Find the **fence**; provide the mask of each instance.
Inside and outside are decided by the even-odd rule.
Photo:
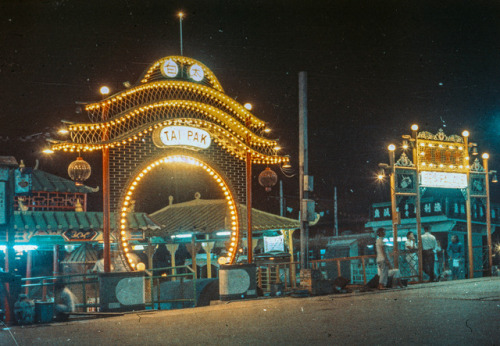
[[[329,259],[315,260],[310,261],[312,269],[320,270],[323,278],[328,279],[333,279],[341,276],[350,280],[351,284],[365,284],[374,277],[377,272],[377,267],[375,259],[377,255],[363,255],[365,256],[360,256],[336,258]]]
[[[146,290],[149,294],[146,294],[146,306],[150,306],[151,309],[162,310],[162,304],[169,304],[170,306],[183,308],[184,307],[195,307],[197,304],[196,274],[191,267],[186,265],[187,266],[182,266],[158,268],[146,271],[148,284]],[[162,283],[164,287],[166,282],[171,282],[176,284],[179,289],[176,291],[177,297],[174,294],[167,297],[162,297]],[[167,289],[163,290],[168,293]],[[192,291],[192,299],[190,296]],[[185,291],[190,290],[190,292]]]
[[[296,277],[298,262],[285,262],[283,263],[272,263],[258,264],[257,269],[257,286],[261,288],[264,294],[271,293],[275,290],[275,285],[281,286],[286,292],[298,286]]]
[[[97,274],[74,274],[70,275],[35,277],[21,279],[22,287],[24,291],[30,299],[37,301],[53,301],[54,297],[54,286],[57,281],[62,281],[72,292],[76,298],[76,308],[78,312],[98,311],[99,307],[99,283]]]

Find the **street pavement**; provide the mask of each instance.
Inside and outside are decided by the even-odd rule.
[[[0,329],[0,345],[257,345],[438,345],[500,345],[500,277],[411,285],[405,289],[349,293],[302,298],[262,298],[242,301],[220,302],[210,306],[190,309],[128,313],[122,316],[26,326],[17,326]]]

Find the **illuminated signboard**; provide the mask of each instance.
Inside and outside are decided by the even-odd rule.
[[[196,128],[184,126],[165,126],[167,127],[160,128],[154,131],[153,138],[154,143],[159,147],[180,146],[194,148],[205,149],[209,147],[211,143],[211,138],[208,132],[204,130]]]
[[[204,74],[203,70],[201,66],[197,64],[193,64],[189,69],[189,74],[191,78],[192,79],[199,82],[199,81],[203,80],[204,76]]]
[[[421,171],[434,171],[460,173],[465,173],[469,170],[467,158],[468,154],[462,137],[456,135],[446,136],[441,129],[436,135],[426,132],[419,133],[416,146],[417,152],[416,162]]]
[[[428,187],[445,188],[467,188],[467,175],[463,173],[457,173],[437,172],[425,171],[420,173],[420,186]]]
[[[164,76],[173,78],[177,76],[179,70],[178,66],[173,60],[169,59],[165,61],[161,67],[161,72]]]

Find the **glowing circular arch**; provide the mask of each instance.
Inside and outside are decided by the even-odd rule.
[[[231,229],[230,244],[228,248],[228,254],[226,258],[226,263],[233,264],[239,243],[239,212],[233,193],[223,177],[211,166],[199,159],[188,155],[173,155],[167,155],[155,160],[151,163],[147,164],[130,179],[120,204],[121,206],[119,216],[119,227],[120,231],[119,238],[120,249],[123,254],[130,269],[135,270],[137,263],[134,263],[134,256],[132,256],[127,235],[127,216],[132,198],[137,187],[143,178],[157,167],[163,164],[178,163],[190,164],[199,167],[204,170],[211,176],[221,189],[228,206],[231,217]]]

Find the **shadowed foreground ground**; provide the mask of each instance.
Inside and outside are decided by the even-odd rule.
[[[4,328],[0,330],[0,345],[138,345],[187,344],[300,345],[377,344],[381,345],[396,344],[500,345],[500,277],[416,285],[402,290],[393,290],[302,298],[280,298],[227,302],[207,307],[192,309],[131,313],[124,316],[20,327]]]

